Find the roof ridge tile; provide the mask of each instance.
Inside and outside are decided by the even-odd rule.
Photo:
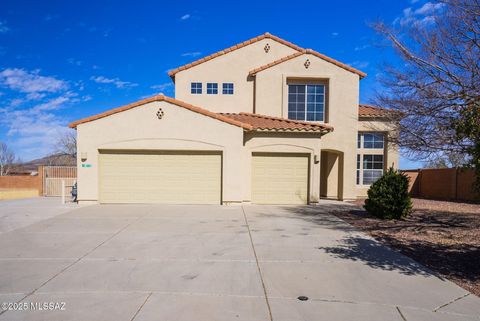
[[[243,112],[238,113],[241,114],[260,118],[264,118],[274,120],[281,121],[289,123],[301,124],[309,126],[327,128],[333,128],[332,126],[325,124],[316,123],[312,123],[304,121],[294,120],[286,118],[279,117],[266,115],[253,113]]]

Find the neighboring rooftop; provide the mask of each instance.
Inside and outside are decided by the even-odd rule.
[[[334,59],[324,55],[311,49],[305,49],[267,32],[267,33],[253,38],[228,48],[217,52],[211,55],[207,56],[188,64],[182,66],[168,72],[168,75],[172,78],[174,78],[176,73],[188,69],[215,58],[246,46],[264,39],[271,39],[283,44],[299,52],[295,54],[285,57],[279,60],[287,59],[283,61],[295,58],[290,56],[305,54],[306,53],[314,55],[321,59],[325,60],[351,72],[358,74],[361,78],[365,78],[366,74],[350,66],[340,62]]]

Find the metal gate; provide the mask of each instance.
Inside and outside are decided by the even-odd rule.
[[[74,166],[44,166],[43,171],[43,196],[62,196],[62,182],[64,182],[66,189],[65,193],[70,193],[71,188],[77,179],[77,168]]]

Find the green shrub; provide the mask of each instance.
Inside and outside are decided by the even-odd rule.
[[[406,217],[412,211],[412,205],[410,196],[408,192],[409,179],[406,175],[397,171],[390,167],[389,170],[379,179],[372,185],[368,191],[368,198],[366,199],[364,208],[366,209],[368,213],[376,217],[384,219],[398,219]]]

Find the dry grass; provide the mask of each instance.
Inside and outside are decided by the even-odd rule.
[[[38,190],[34,189],[0,189],[0,200],[7,200],[14,199],[27,198],[38,197]]]

